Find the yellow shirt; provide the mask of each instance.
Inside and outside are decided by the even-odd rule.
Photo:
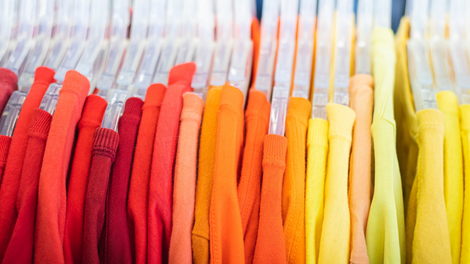
[[[443,91],[436,94],[437,101],[439,110],[444,113],[445,117],[444,150],[444,195],[446,207],[448,225],[452,254],[452,263],[456,264],[460,263],[461,234],[462,230],[463,200],[463,186],[464,182],[463,175],[463,171],[462,148],[460,134],[460,118],[457,98],[453,92],[449,91]]]
[[[328,120],[330,124],[329,133],[329,147],[327,171],[325,186],[325,193],[324,216],[320,246],[319,263],[349,263],[350,237],[350,219],[348,199],[348,181],[349,159],[352,135],[352,131],[356,116],[354,111],[348,107],[333,103],[329,103],[326,108]]]
[[[373,52],[372,56],[375,88],[375,104],[372,128],[372,132],[375,154],[375,178],[374,193],[369,216],[366,238],[370,263],[404,263],[405,257],[405,237],[403,200],[401,180],[396,151],[396,128],[393,107],[393,86],[395,78],[395,66],[396,60],[393,39],[393,33],[390,29],[382,28],[375,28],[373,34]]]
[[[470,263],[470,105],[460,105],[461,125],[461,134],[464,157],[465,179],[465,188],[463,216],[462,231],[461,260],[460,258],[461,263]]]
[[[307,148],[308,152],[305,204],[306,259],[306,263],[311,264],[317,263],[318,261],[323,221],[324,192],[326,172],[326,168],[328,149],[328,135],[329,125],[327,121],[320,118],[309,119],[308,131]]]

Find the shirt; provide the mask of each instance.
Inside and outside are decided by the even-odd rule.
[[[45,67],[40,67],[36,70],[34,82],[27,97],[26,97],[19,115],[11,141],[5,168],[4,176],[0,190],[0,203],[2,206],[2,210],[0,210],[0,261],[2,260],[13,230],[17,215],[16,208],[16,204],[18,191],[28,139],[28,129],[33,117],[34,109],[38,108],[43,97],[50,83],[54,82],[54,71]],[[9,70],[3,72],[5,77],[11,78],[9,80],[15,80],[16,87],[16,76],[9,75]],[[4,106],[1,102],[1,94],[0,96],[0,107],[2,110]],[[10,141],[7,139],[3,139],[4,144]],[[6,147],[2,149],[6,150]]]
[[[65,226],[64,253],[66,263],[82,263],[83,233],[83,221],[85,205],[85,199],[89,172],[91,164],[93,141],[93,136],[96,129],[101,125],[107,105],[106,100],[97,95],[89,95],[86,100],[78,126],[78,136],[74,153],[67,195],[67,210]]]
[[[270,106],[265,94],[259,91],[252,90],[249,94],[248,105],[245,115],[246,137],[243,158],[242,170],[238,187],[238,198],[244,234],[245,256],[245,263],[252,263],[253,259],[258,232],[258,228],[261,190],[262,166],[264,138],[268,131],[269,126]]]
[[[11,137],[2,135],[0,135],[0,188],[2,182],[3,176],[5,169],[6,164],[10,146],[11,142]]]
[[[210,208],[210,260],[211,264],[226,263],[244,263],[245,259],[244,254],[243,230],[242,226],[237,194],[237,181],[240,169],[239,167],[242,151],[244,135],[243,104],[244,97],[242,92],[238,89],[230,85],[226,84],[222,91],[218,113],[218,118],[213,180],[213,184]]]
[[[258,234],[253,263],[286,263],[287,259],[285,247],[285,242],[282,218],[282,185],[286,164],[287,139],[281,136],[271,134],[265,136],[265,140],[263,156],[263,172],[264,174],[262,186]]]
[[[1,75],[0,84],[0,109],[3,111],[7,103],[10,96],[13,92],[15,90],[17,90],[17,86],[18,78],[16,74],[12,71],[6,68],[0,68],[0,77]]]
[[[327,170],[325,185],[324,217],[320,244],[319,263],[349,263],[350,234],[350,220],[348,198],[348,179],[349,157],[351,144],[352,132],[356,116],[354,111],[348,107],[337,104],[330,103],[326,106],[328,121],[330,125],[328,138],[329,140],[329,148]]]
[[[282,208],[286,250],[287,259],[287,263],[305,263],[305,191],[306,145],[307,127],[311,109],[311,105],[309,101],[303,98],[296,97],[292,97],[289,102],[286,120],[286,136],[288,143],[286,171],[283,182]]]
[[[44,155],[43,163],[40,176],[38,194],[38,203],[35,227],[35,244],[34,261],[41,263],[64,263],[64,257],[63,248],[66,208],[66,177],[70,160],[76,126],[80,118],[84,103],[89,91],[90,85],[88,79],[76,71],[72,70],[67,72],[63,84],[58,100],[56,109],[54,113]]]
[[[466,104],[460,106],[460,114],[461,118],[460,121],[462,145],[464,157],[464,173],[465,177],[464,182],[465,183],[464,190],[465,190],[464,197],[464,204],[462,225],[461,252],[461,263],[466,263],[470,262],[470,105]]]
[[[445,115],[444,152],[444,195],[446,207],[448,227],[449,231],[451,246],[453,263],[456,264],[460,263],[460,259],[461,239],[464,191],[463,162],[462,145],[460,137],[460,117],[457,98],[453,92],[449,91],[440,91],[436,96],[439,110]]]
[[[196,188],[195,210],[194,215],[195,217],[192,232],[192,239],[193,261],[196,264],[208,264],[210,259],[210,235],[209,218],[212,190],[217,130],[217,113],[219,108],[222,86],[212,88],[207,92],[206,102],[203,117],[199,147],[198,174]]]
[[[171,235],[169,254],[169,263],[181,264],[185,263],[192,264],[191,232],[194,220],[194,212],[197,166],[197,154],[200,128],[204,103],[202,99],[197,95],[193,93],[185,93],[183,96],[183,107],[181,113],[181,119],[178,141],[177,153],[175,165],[173,204],[173,227]]]
[[[356,112],[356,121],[353,132],[350,163],[349,182],[349,201],[351,225],[351,246],[350,263],[369,263],[367,252],[366,241],[366,234],[367,220],[370,208],[371,186],[371,149],[372,151],[371,128],[374,96],[372,88],[373,84],[373,78],[369,75],[360,74],[351,78],[349,87],[350,97],[350,108]]]
[[[109,181],[110,181],[107,201],[106,202],[106,214],[104,231],[103,235],[104,245],[104,263],[132,263],[132,257],[127,214],[127,201],[132,162],[134,154],[134,150],[142,112],[143,100],[133,97],[126,100],[123,114],[119,119],[118,125],[119,137],[119,147],[116,154],[116,159],[114,163]]]
[[[33,118],[28,130],[28,136],[24,162],[20,181],[17,199],[17,220],[2,263],[33,263],[34,232],[37,204],[37,199],[39,178],[43,159],[44,152],[52,118],[50,114],[40,109],[36,109],[33,114]]]
[[[192,79],[196,69],[196,65],[192,62],[179,65],[172,68],[169,75],[168,88],[162,103],[161,112],[156,131],[149,187],[148,228],[148,262],[153,263],[167,263],[172,229],[172,225],[173,169],[175,158],[179,125],[179,120],[182,107],[182,95],[186,92],[192,91],[191,85]]]
[[[131,248],[133,255],[133,262],[139,264],[143,264],[147,263],[147,227],[148,205],[149,183],[153,149],[155,137],[155,133],[159,116],[161,104],[167,88],[161,84],[153,84],[148,89],[142,111],[141,125],[139,127],[130,182],[128,202],[128,219],[130,234]]]
[[[397,263],[405,260],[405,236],[404,219],[403,196],[400,173],[396,151],[396,129],[392,94],[395,75],[395,67],[396,59],[393,40],[393,32],[386,28],[375,28],[373,32],[373,39],[372,54],[375,89],[373,124],[371,128],[374,150],[375,166],[374,192],[369,214],[366,237],[368,255],[371,263],[380,263],[384,262]]]

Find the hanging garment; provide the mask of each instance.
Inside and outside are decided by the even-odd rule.
[[[96,129],[100,127],[102,122],[107,105],[106,100],[97,95],[89,95],[86,100],[78,126],[78,136],[74,153],[72,166],[68,188],[67,197],[67,210],[65,226],[64,248],[65,262],[69,264],[78,263],[82,263],[83,239],[83,224],[85,205],[85,199],[89,174],[91,163],[93,143],[93,136]]]
[[[464,191],[465,189],[464,198],[464,204],[462,225],[461,252],[461,263],[470,263],[470,105],[466,104],[460,106],[460,116],[462,146],[463,150],[464,158],[465,177],[464,182],[465,182]]]
[[[0,77],[1,75],[0,82],[0,110],[2,110],[3,111],[7,103],[10,96],[13,92],[13,91],[17,90],[18,77],[17,76],[14,72],[6,68],[0,68]]]
[[[169,263],[181,264],[185,263],[192,264],[191,232],[194,221],[194,211],[197,168],[197,154],[200,128],[204,106],[204,101],[197,95],[193,93],[185,93],[183,96],[183,107],[181,113],[181,119],[175,167],[173,202],[173,227],[171,235],[169,254]]]
[[[291,264],[296,263],[305,263],[305,191],[306,145],[307,127],[311,109],[311,105],[309,101],[303,98],[295,97],[290,99],[286,119],[286,137],[288,142],[286,172],[284,177],[282,205],[286,252],[287,258],[287,263]]]
[[[66,211],[66,178],[71,155],[75,131],[80,118],[84,103],[89,91],[90,84],[87,78],[76,71],[67,71],[58,100],[56,109],[54,113],[46,147],[40,176],[38,194],[38,204],[35,229],[34,261],[38,263],[64,263],[64,256],[63,247]]]
[[[373,76],[375,85],[374,92],[375,96],[373,122],[371,129],[375,156],[375,170],[374,191],[368,219],[366,237],[369,260],[372,263],[388,262],[393,263],[403,263],[405,258],[405,238],[403,196],[400,174],[396,153],[396,126],[393,109],[393,91],[395,75],[395,65],[396,59],[393,40],[393,32],[386,28],[375,28],[372,37],[372,54]]]
[[[259,91],[250,90],[247,108],[245,115],[246,135],[241,175],[238,187],[238,198],[244,234],[244,241],[245,263],[250,264],[253,260],[258,233],[260,206],[261,187],[263,150],[264,138],[268,131],[269,126],[270,106],[265,94]],[[282,173],[281,182],[282,183],[283,174]]]
[[[227,84],[223,88],[220,99],[220,103],[217,120],[217,130],[213,180],[213,184],[210,208],[210,264],[216,264],[225,263],[229,264],[234,263],[244,263],[245,259],[244,254],[243,232],[237,194],[237,181],[240,169],[239,168],[244,138],[243,105],[244,96],[240,90]]]
[[[142,113],[142,107],[144,103],[141,99],[133,97],[126,100],[124,111],[118,122],[119,140],[119,146],[114,164],[112,170],[106,204],[106,210],[105,225],[103,235],[103,262],[113,264],[119,263],[126,264],[132,264],[132,258],[127,211],[127,202],[131,168],[136,140]]]
[[[1,189],[1,184],[2,182],[5,169],[8,155],[12,138],[8,136],[0,135],[0,187]]]
[[[308,151],[305,201],[305,213],[306,263],[311,264],[318,263],[318,259],[319,255],[324,213],[324,197],[326,173],[328,149],[328,142],[329,124],[326,120],[319,118],[309,119],[307,145]]]
[[[282,218],[282,189],[283,181],[286,165],[287,139],[281,136],[271,134],[264,137],[263,168],[263,178],[260,203],[259,221],[258,234],[256,244],[256,249],[254,253],[254,259],[253,263],[287,263],[287,258],[286,254],[284,232]]]
[[[370,262],[367,254],[366,237],[367,220],[369,215],[371,191],[371,152],[372,148],[371,135],[371,129],[374,97],[373,92],[373,78],[369,75],[361,74],[351,78],[349,87],[350,99],[350,108],[356,112],[356,121],[353,132],[350,163],[349,182],[349,201],[351,225],[351,244],[350,263],[357,264]]]
[[[49,113],[40,109],[36,109],[33,114],[32,120],[28,130],[28,136],[26,149],[21,177],[19,185],[17,200],[17,220],[9,243],[3,259],[3,263],[33,263],[34,237],[35,221],[37,208],[38,186],[43,157],[52,117]]]
[[[18,191],[28,139],[28,130],[36,108],[40,105],[42,98],[46,92],[48,87],[54,80],[54,71],[45,67],[40,67],[36,70],[34,83],[31,87],[30,91],[23,104],[22,109],[18,118],[10,145],[3,179],[0,191],[0,202],[1,206],[0,215],[0,262],[2,259],[12,234],[17,215],[16,207]],[[4,144],[2,149],[6,150],[6,144],[9,140],[2,136]],[[16,75],[15,77],[15,86],[16,84]]]
[[[448,225],[452,255],[452,263],[456,264],[460,263],[461,236],[462,230],[463,202],[464,197],[463,191],[464,187],[462,146],[460,136],[460,118],[457,98],[453,92],[449,91],[440,91],[436,96],[439,110],[445,115],[444,152],[444,195],[446,207]]]
[[[179,127],[179,120],[183,102],[182,95],[186,92],[192,91],[191,84],[196,68],[195,63],[185,63],[172,68],[169,75],[168,88],[162,103],[160,116],[156,131],[150,179],[149,190],[148,225],[148,262],[153,263],[167,263],[172,229],[172,224],[173,172],[177,143],[177,139]]]
[[[218,122],[217,117],[217,113],[219,108],[222,86],[209,89],[206,99],[206,103],[203,116],[201,131],[198,160],[198,172],[196,188],[195,214],[194,225],[192,232],[192,239],[193,261],[196,264],[208,264],[210,260],[210,234],[209,219],[213,180],[214,165]]]
[[[149,184],[152,156],[156,130],[162,101],[166,91],[166,87],[161,84],[153,84],[147,90],[145,101],[142,110],[142,116],[139,128],[135,150],[135,154],[129,188],[128,209],[128,218],[130,234],[131,247],[133,258],[133,262],[137,264],[147,264],[147,230],[148,204]]]
[[[352,136],[352,131],[356,116],[355,112],[348,107],[337,104],[329,103],[326,108],[329,125],[329,148],[326,179],[325,184],[324,219],[320,244],[319,263],[349,263],[350,234],[350,220],[348,198],[348,178],[349,158]]]

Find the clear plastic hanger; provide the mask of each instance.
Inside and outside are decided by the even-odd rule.
[[[470,6],[470,4],[465,2],[464,0],[451,0],[449,20],[449,36],[448,45],[454,73],[454,86],[455,92],[461,104],[470,104],[470,72],[467,57],[467,53],[465,37],[465,25],[466,27],[465,18],[465,5]]]
[[[429,46],[426,39],[428,16],[428,0],[413,0],[411,15],[411,37],[408,41],[407,48],[409,72],[416,112],[417,111],[430,108],[437,109],[437,104],[435,96],[436,90],[430,66],[429,51]]]
[[[33,37],[33,46],[26,59],[24,65],[24,69],[19,77],[19,81],[18,82],[20,90],[28,93],[31,86],[34,81],[34,77],[36,68],[42,65],[49,49],[49,46],[51,38],[54,13],[54,0],[40,0],[37,2],[38,8],[38,19],[37,28],[38,28]]]
[[[82,55],[75,69],[90,80],[90,84],[91,89],[95,88],[96,83],[99,78],[99,74],[104,63],[104,58],[103,58],[105,39],[105,32],[109,22],[109,0],[94,0],[91,10],[91,15],[90,28],[87,41]],[[49,86],[49,87],[41,102],[40,109],[44,110],[53,115],[56,107],[60,91],[62,87],[62,83],[57,83]],[[60,70],[65,68],[60,67],[56,75],[60,74]]]
[[[114,86],[118,71],[123,61],[124,52],[126,48],[126,40],[129,23],[129,0],[113,0],[112,17],[111,25],[110,40],[109,55],[105,64],[104,72],[102,73],[97,85],[99,95],[106,98],[108,93]]]
[[[164,32],[166,16],[166,10],[167,0],[152,0],[150,6],[150,14],[146,45],[140,68],[139,67],[138,73],[134,82],[134,89],[132,93],[132,96],[144,99],[147,89],[152,82],[152,80],[158,60],[160,57],[163,44]]]
[[[297,44],[296,64],[294,78],[293,92],[292,97],[301,97],[309,100],[312,73],[314,46],[314,41],[316,22],[316,16],[317,0],[301,0],[300,5],[300,9]]]
[[[266,94],[268,101],[271,101],[271,95],[273,76],[274,63],[275,59],[277,43],[277,39],[280,5],[279,0],[271,0],[263,3],[263,18],[261,22],[261,36],[256,75],[257,73],[255,85],[256,90],[260,91]]]
[[[175,64],[178,53],[179,47],[181,43],[181,33],[182,21],[180,13],[184,5],[183,0],[172,0],[168,2],[167,9],[167,19],[165,25],[165,37],[162,50],[162,53],[158,63],[155,75],[153,79],[153,83],[161,83],[167,86],[169,73],[171,69]]]
[[[9,50],[10,44],[12,37],[12,31],[14,27],[15,11],[15,6],[16,0],[0,0],[0,58],[0,62],[2,61],[4,56],[7,54],[7,50]]]
[[[337,0],[337,14],[335,26],[335,63],[334,86],[334,97],[333,99],[334,103],[340,104],[345,106],[349,106],[349,82],[351,71],[350,66],[352,39],[352,22],[353,4],[352,0]]]
[[[215,86],[219,86],[224,85],[227,80],[228,73],[229,69],[233,43],[233,28],[234,24],[233,15],[233,4],[232,0],[217,0],[216,11],[217,20],[216,35],[217,40],[215,46],[213,68],[210,81],[210,85]]]
[[[246,100],[248,91],[248,87],[250,83],[253,58],[253,42],[251,39],[251,34],[252,14],[250,0],[238,0],[234,2],[235,6],[235,32],[231,62],[228,74],[228,80],[232,86],[239,88],[244,93],[244,101],[246,104]]]
[[[214,16],[213,4],[211,0],[198,0],[198,40],[195,57],[196,71],[192,81],[192,86],[195,93],[205,100],[208,88],[208,81],[211,68],[215,45],[214,40],[214,29],[215,25]]]
[[[328,102],[330,79],[330,69],[331,61],[333,36],[334,14],[335,1],[327,0],[319,0],[319,11],[316,46],[315,68],[314,86],[312,108],[312,118],[321,118],[326,120],[327,117],[326,112],[326,106]]]
[[[131,85],[134,80],[138,67],[140,63],[145,46],[145,42],[149,20],[149,2],[146,0],[134,0],[132,20],[130,37],[130,41],[126,49],[126,53],[122,67],[118,75],[116,82],[118,86],[123,86],[123,89],[127,89],[129,85]]]
[[[177,40],[178,44],[178,53],[176,59],[175,65],[181,64],[187,62],[193,61],[197,43],[197,32],[198,26],[197,24],[198,16],[194,14],[195,10],[197,13],[198,7],[197,0],[185,0],[183,1],[179,0],[180,7],[181,13],[181,25],[180,38]]]
[[[378,2],[373,0],[359,0],[358,4],[357,13],[357,31],[356,54],[356,64],[355,66],[356,74],[366,74],[370,75],[371,74],[372,34],[374,18],[374,2]]]
[[[12,52],[9,57],[5,67],[13,71],[18,75],[20,74],[20,69],[24,62],[28,54],[33,43],[33,36],[35,24],[35,20],[37,17],[37,10],[36,8],[37,0],[21,0],[20,2],[18,20],[18,31],[14,50]]]
[[[284,136],[285,130],[285,123],[287,112],[287,108],[292,80],[293,64],[295,53],[297,21],[298,1],[282,0],[281,3],[280,30],[275,77],[275,84],[273,91],[269,130],[269,134],[274,134]]]

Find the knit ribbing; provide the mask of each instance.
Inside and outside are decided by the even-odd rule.
[[[115,156],[117,148],[119,144],[119,135],[113,130],[105,128],[96,129],[94,134],[93,151],[93,155],[105,155],[109,157],[114,161]]]
[[[36,133],[44,135],[47,138],[49,131],[51,123],[52,117],[49,113],[41,109],[36,109],[34,113],[32,123],[31,123],[29,132],[31,136],[31,133],[37,134]]]
[[[144,102],[139,98],[133,97],[127,100],[125,104],[125,108],[123,114],[123,116],[125,116],[128,118],[136,118],[140,121],[141,116],[142,112],[142,107]]]
[[[4,166],[7,160],[8,155],[9,151],[10,145],[12,138],[8,136],[0,135],[0,164],[4,164],[2,165]],[[0,178],[1,179],[1,176]],[[1,184],[1,181],[0,182]]]

